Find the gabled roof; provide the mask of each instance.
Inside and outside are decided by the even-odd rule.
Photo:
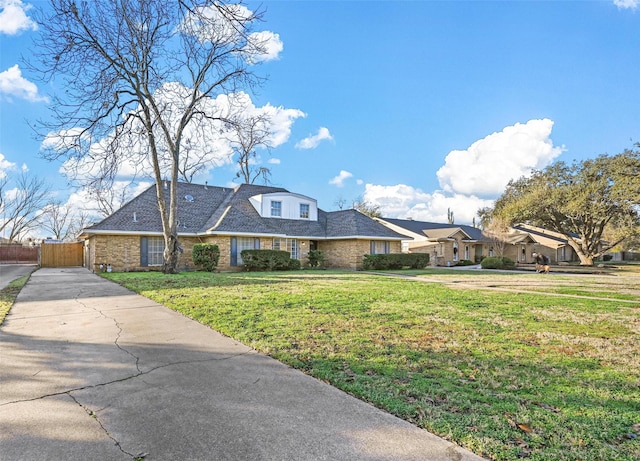
[[[568,243],[567,239],[560,234],[556,232],[550,231],[546,229],[530,225],[524,224],[513,225],[514,229],[531,234],[533,236],[537,237],[536,240],[539,241],[542,239],[547,239],[554,242],[557,246],[567,245]],[[580,237],[576,234],[570,234],[578,241]]]
[[[456,234],[456,232],[461,231],[469,237],[469,240],[476,240],[478,241],[487,240],[481,229],[466,225],[455,225],[402,219],[388,218],[381,218],[381,220],[405,229],[413,233],[426,236],[430,238],[448,238]]]
[[[269,235],[296,238],[364,238],[400,240],[404,237],[369,217],[355,210],[327,212],[318,209],[318,220],[286,219],[265,217],[261,216],[248,199],[257,195],[280,192],[289,193],[286,189],[274,187],[243,184],[233,189],[184,183],[178,183],[178,233],[201,235],[226,234]],[[162,233],[162,225],[157,204],[155,184],[136,197],[110,216],[98,223],[85,229],[86,234],[99,233]]]

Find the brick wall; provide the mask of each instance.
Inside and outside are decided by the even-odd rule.
[[[94,235],[89,238],[85,244],[87,268],[98,272],[100,264],[110,264],[114,272],[160,270],[161,266],[140,266],[140,236],[102,235]],[[318,241],[318,249],[325,252],[325,265],[330,268],[361,269],[363,256],[370,253],[370,240],[359,240],[350,239],[344,240]],[[179,258],[179,270],[186,270],[198,269],[192,262],[192,256],[193,246],[198,243],[208,243],[217,244],[220,250],[220,256],[218,270],[226,271],[233,270],[242,270],[242,266],[231,266],[231,236],[208,236],[206,237],[180,237],[179,241],[183,251]],[[310,246],[310,240],[299,240],[299,258],[303,266],[307,266],[307,257]],[[260,241],[260,249],[273,249],[273,239],[269,237],[263,237]],[[390,244],[390,253],[401,253],[401,242],[393,240]]]
[[[356,270],[362,269],[364,255],[371,253],[370,240],[366,239],[357,240],[349,239],[347,240],[330,240],[318,242],[318,249],[323,251],[325,256],[325,266],[329,268],[340,268]],[[390,253],[401,253],[401,241],[390,241]]]

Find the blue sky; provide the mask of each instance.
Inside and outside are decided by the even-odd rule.
[[[640,4],[639,0],[565,1],[271,1],[246,3],[251,9],[261,5],[267,10],[260,29],[277,34],[281,48],[275,57],[255,69],[269,78],[252,100],[256,107],[272,106],[284,114],[278,147],[260,157],[272,169],[272,183],[317,199],[321,209],[336,210],[338,198],[350,203],[360,197],[380,206],[385,216],[445,222],[450,208],[458,223],[470,223],[478,208],[493,203],[508,182],[559,159],[570,162],[605,154],[617,154],[640,140],[640,86],[637,75],[640,52]],[[49,87],[28,73],[19,56],[29,54],[35,27],[19,19],[22,10],[26,18],[45,3],[37,1],[0,0],[0,118],[0,174],[10,174],[25,164],[31,172],[50,180],[60,197],[81,197],[67,186],[57,164],[38,158],[42,140],[34,139],[27,122],[47,115]],[[235,176],[232,164],[212,169],[198,181],[227,187]]]

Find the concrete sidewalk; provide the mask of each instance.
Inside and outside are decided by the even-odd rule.
[[[0,460],[131,460],[140,456],[147,460],[376,460],[481,460],[475,455],[286,366],[173,311],[80,268],[40,269],[33,274],[0,329]]]

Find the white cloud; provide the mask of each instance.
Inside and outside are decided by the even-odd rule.
[[[0,73],[0,94],[3,94],[9,97],[14,97],[24,99],[33,102],[48,102],[48,98],[38,94],[38,89],[36,85],[22,77],[21,70],[17,64]]]
[[[324,127],[320,127],[317,134],[308,137],[298,142],[295,147],[299,149],[311,149],[315,148],[319,145],[321,141],[326,140],[333,140],[333,136],[329,132],[328,128]]]
[[[350,178],[354,175],[353,174],[345,170],[341,170],[338,176],[335,177],[329,181],[329,183],[338,187],[343,187],[344,185],[344,181],[349,178]]]
[[[277,158],[269,158],[268,163],[271,164],[277,165],[281,164],[281,160]]]
[[[270,61],[278,59],[280,54],[283,50],[284,46],[280,38],[279,34],[269,31],[264,31],[253,33],[249,36],[249,41],[261,52],[257,55],[252,57],[250,61],[253,63],[266,61]]]
[[[224,123],[202,119],[193,120],[184,131],[181,148],[183,161],[187,159],[190,165],[200,165],[199,170],[189,179],[195,182],[202,182],[208,179],[211,169],[234,163],[232,144],[235,134]],[[265,117],[269,134],[268,144],[272,149],[288,141],[291,133],[291,127],[297,118],[306,116],[301,110],[273,106],[269,104],[260,107],[255,106],[248,94],[241,92],[201,100],[199,109],[201,113],[227,118],[239,114],[245,117]],[[41,145],[43,149],[63,150],[80,146],[91,154],[80,159],[72,158],[62,166],[61,172],[69,177],[87,178],[101,176],[100,168],[109,163],[102,160],[106,155],[111,137],[95,140],[90,139],[78,129],[71,129],[63,132],[50,134]],[[143,129],[135,117],[131,117],[131,129],[118,139],[120,160],[116,177],[123,178],[153,178],[153,169]],[[155,94],[156,100],[170,126],[176,127],[187,103],[188,89],[177,83],[165,83]],[[161,170],[164,174],[169,171],[170,160],[167,149],[161,143],[159,151],[166,155],[161,160]],[[156,139],[161,142],[163,138],[159,133]],[[254,162],[260,163],[261,159],[257,157]]]
[[[479,208],[492,205],[493,201],[479,198],[475,196],[469,196],[458,194],[448,195],[439,190],[432,193],[426,193],[421,190],[408,185],[401,184],[389,186],[367,184],[363,196],[365,201],[379,206],[384,217],[405,219],[410,218],[415,220],[422,221],[446,223],[449,210],[453,211],[455,222],[460,223],[471,223]]]
[[[501,194],[509,180],[530,175],[533,169],[541,169],[550,163],[564,151],[563,147],[554,146],[550,136],[554,121],[547,119],[531,120],[524,124],[518,123],[475,142],[468,149],[451,151],[445,159],[445,165],[438,170],[437,175],[442,189],[447,192],[484,197],[494,197]]]
[[[0,0],[0,33],[8,35],[15,35],[22,31],[31,30],[37,30],[37,24],[27,16],[26,12],[33,7],[29,4],[23,4],[21,0]]]
[[[442,189],[429,193],[408,185],[380,185],[366,184],[363,199],[367,202],[379,206],[383,216],[393,218],[411,218],[415,220],[446,223],[449,209],[453,212],[455,223],[464,224],[471,224],[479,208],[493,206],[495,199],[502,194],[508,181],[531,173],[532,169],[540,169],[546,166],[562,153],[563,148],[554,146],[550,138],[553,121],[547,119],[530,121],[524,124],[517,123],[473,143],[467,150],[450,152],[445,160],[445,165],[438,170],[437,175]]]
[[[2,179],[7,176],[6,175],[6,171],[12,169],[16,166],[16,164],[8,161],[2,153],[0,153],[0,179]]]
[[[613,3],[620,9],[635,9],[639,7],[640,5],[640,0],[613,0]]]

